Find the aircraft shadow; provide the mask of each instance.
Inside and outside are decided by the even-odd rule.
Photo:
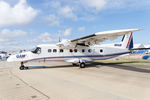
[[[141,68],[146,66],[141,65],[134,65],[132,64],[131,66],[131,63],[135,63],[137,61],[133,62],[126,62],[112,63],[106,63],[94,62],[88,65],[92,66],[103,65],[101,66],[97,66],[100,67],[104,67],[102,66],[116,68],[126,70],[138,72],[145,73],[150,73],[150,66],[149,69]],[[148,67],[147,65],[146,67]]]
[[[47,69],[52,68],[50,69],[55,68],[65,68],[76,67],[78,66],[68,65],[62,65],[64,66],[61,65],[59,66],[25,66],[28,67],[30,69]]]
[[[126,70],[138,72],[145,73],[150,73],[150,66],[149,69],[141,68],[144,66],[140,65],[131,65],[131,63],[135,63],[137,61],[132,61],[130,62],[120,62],[108,63],[96,62],[88,63],[86,64],[86,68],[94,67],[98,68],[105,67],[109,67],[121,69]],[[34,69],[45,69],[60,68],[67,68],[80,67],[77,65],[78,66],[68,65],[60,65],[56,66],[26,66],[29,67],[29,70]]]

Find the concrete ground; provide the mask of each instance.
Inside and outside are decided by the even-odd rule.
[[[87,68],[83,69],[79,69],[78,66],[74,67],[70,64],[62,62],[49,62],[43,63],[45,62],[38,63],[40,62],[34,62],[25,64],[31,68],[27,70],[20,70],[17,68],[21,65],[18,63],[14,63],[0,62],[0,100],[150,100],[150,66],[133,65],[129,64],[110,63],[106,64],[107,63],[99,63],[97,62],[87,65]]]

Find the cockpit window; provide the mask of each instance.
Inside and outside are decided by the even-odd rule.
[[[35,49],[30,52],[34,53],[39,54],[41,53],[41,48],[40,47],[36,47]]]

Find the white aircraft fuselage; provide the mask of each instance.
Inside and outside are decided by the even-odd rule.
[[[109,47],[98,45],[91,46],[87,47],[79,47],[72,49],[63,49],[55,45],[50,45],[46,44],[48,45],[41,45],[37,46],[36,50],[22,53],[11,56],[8,60],[9,61],[18,61],[22,62],[37,61],[48,61],[46,60],[55,61],[53,60],[58,61],[62,60],[64,61],[74,63],[82,62],[86,62],[94,60],[103,60],[112,58],[117,57],[121,55],[130,53],[131,52],[127,49],[123,49],[119,47]]]
[[[25,68],[23,64],[24,62],[35,61],[64,61],[69,62],[74,64],[76,63],[80,64],[80,67],[83,68],[85,67],[85,63],[94,60],[103,60],[112,58],[116,57],[130,53],[130,49],[133,47],[133,43],[132,32],[140,30],[138,29],[128,29],[126,30],[116,30],[112,31],[100,32],[90,35],[72,40],[66,40],[61,42],[54,45],[46,44],[42,45],[38,45],[35,50],[14,55],[10,56],[7,60],[9,62],[17,61],[21,62],[21,66],[20,68],[21,70]],[[101,42],[102,42],[106,40],[113,40],[120,36],[123,36],[123,38],[121,42],[112,44],[98,45],[100,41]]]

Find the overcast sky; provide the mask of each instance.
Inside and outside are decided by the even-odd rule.
[[[63,38],[68,39],[74,39],[78,37],[91,34],[97,32],[110,30],[134,28],[139,28],[144,30],[137,32],[135,32],[134,37],[134,43],[150,44],[150,0],[0,0],[0,50],[10,50],[24,48],[28,49],[33,47],[38,44],[57,43],[59,35]]]

